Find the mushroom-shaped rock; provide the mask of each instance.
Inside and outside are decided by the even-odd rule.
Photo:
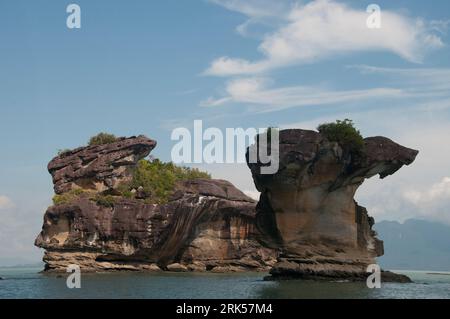
[[[248,163],[256,186],[261,193],[260,201],[257,206],[257,225],[267,245],[281,250],[281,255],[271,273],[275,276],[308,277],[308,276],[357,278],[366,272],[367,265],[375,263],[375,257],[383,255],[383,244],[372,229],[374,222],[373,218],[369,217],[365,208],[358,205],[354,199],[355,192],[365,179],[377,175],[383,178],[394,173],[403,166],[411,164],[416,158],[418,151],[404,147],[384,137],[373,137],[364,139],[364,146],[360,154],[347,151],[336,142],[331,142],[319,132],[299,129],[290,129],[279,132],[279,171],[271,175],[261,175],[261,163]]]

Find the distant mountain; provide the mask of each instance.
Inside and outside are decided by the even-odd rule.
[[[19,258],[21,257],[13,258],[4,258],[0,257],[0,267],[9,267],[20,268],[39,267],[43,267],[45,264],[41,261],[29,259]]]
[[[377,260],[384,269],[415,270],[450,271],[450,226],[443,224],[421,220],[407,220],[403,225],[398,222],[382,221],[374,226],[379,235],[378,237],[384,241],[385,255]]]

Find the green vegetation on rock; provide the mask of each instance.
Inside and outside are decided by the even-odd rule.
[[[96,203],[97,205],[107,207],[113,207],[115,203],[117,198],[115,196],[98,193],[92,190],[74,189],[69,191],[62,194],[55,194],[53,198],[53,204],[56,205],[70,204],[81,198],[81,197],[88,198]]]
[[[211,179],[210,175],[195,168],[182,167],[174,165],[173,163],[165,163],[157,159],[152,161],[146,160],[140,160],[134,170],[131,181],[119,185],[114,189],[109,190],[99,193],[94,190],[82,189],[74,189],[64,193],[54,195],[53,200],[54,205],[71,204],[82,197],[88,198],[100,206],[107,207],[114,207],[115,203],[122,198],[143,200],[147,203],[156,204],[166,204],[173,193],[177,182],[202,178],[207,179]]]
[[[167,202],[174,189],[176,182],[185,180],[189,180],[203,178],[210,179],[210,175],[195,168],[181,167],[177,166],[172,163],[165,163],[157,159],[152,161],[144,160],[139,161],[133,175],[133,179],[127,187],[122,186],[121,189],[123,195],[130,195],[127,192],[133,189],[137,190],[141,188],[144,193],[148,194],[148,202],[160,204]]]
[[[356,129],[352,120],[346,119],[342,121],[338,120],[334,123],[325,123],[318,126],[317,130],[331,142],[336,142],[345,150],[350,152],[354,154],[361,154],[364,147],[364,140],[359,130]]]
[[[88,143],[89,146],[100,145],[112,143],[117,141],[117,137],[115,135],[103,132],[91,137]]]
[[[110,195],[96,194],[91,200],[95,201],[97,205],[110,208],[113,207],[117,200],[118,199],[114,196]]]
[[[86,191],[82,189],[74,189],[62,194],[55,194],[53,197],[53,201],[54,205],[57,205],[68,204],[74,201],[79,198],[82,194],[86,193]]]

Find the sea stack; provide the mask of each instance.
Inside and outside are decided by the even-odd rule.
[[[256,225],[261,234],[264,245],[280,251],[277,262],[270,271],[271,279],[298,278],[363,280],[367,277],[366,266],[376,263],[375,257],[383,255],[383,243],[372,228],[374,221],[365,208],[359,205],[354,199],[355,192],[365,179],[378,175],[383,178],[395,173],[403,166],[411,164],[416,158],[418,151],[404,147],[384,137],[373,137],[364,139],[364,146],[359,154],[352,154],[336,142],[332,142],[319,132],[299,129],[292,129],[279,132],[279,145],[280,167],[277,173],[272,175],[261,175],[261,163],[248,163],[256,188],[262,193],[257,207]],[[406,277],[385,272],[385,280],[408,281]],[[256,143],[250,147],[258,147]]]
[[[256,186],[261,193],[259,203],[248,197],[227,181],[195,176],[176,181],[163,202],[155,201],[159,194],[149,192],[136,181],[136,174],[141,164],[150,165],[158,162],[144,160],[156,146],[156,141],[143,136],[116,139],[107,143],[82,147],[60,153],[47,166],[53,178],[55,194],[54,203],[45,213],[42,230],[34,243],[45,250],[44,259],[46,271],[64,272],[70,264],[80,265],[82,271],[209,271],[213,272],[270,271],[270,279],[287,279],[366,280],[367,266],[376,263],[376,257],[383,255],[383,243],[372,228],[374,220],[354,199],[355,192],[365,179],[378,175],[383,179],[415,161],[418,151],[404,147],[384,137],[365,138],[360,152],[356,153],[315,131],[294,129],[279,131],[279,169],[275,174],[261,175],[261,163],[248,163]],[[384,281],[409,282],[408,277],[384,272]],[[252,147],[262,146],[256,142]]]
[[[49,163],[48,169],[53,178],[56,202],[45,213],[43,227],[35,242],[37,246],[45,249],[44,260],[47,271],[65,272],[68,265],[73,264],[79,265],[82,271],[203,271],[222,272],[245,271],[268,271],[277,259],[275,251],[261,245],[256,239],[259,235],[254,223],[256,202],[244,194],[227,181],[202,178],[189,179],[177,182],[174,186],[167,201],[159,204],[152,201],[153,194],[147,194],[140,188],[124,192],[120,187],[131,180],[139,161],[148,156],[157,142],[144,136],[117,139],[111,143],[83,147],[61,153]]]

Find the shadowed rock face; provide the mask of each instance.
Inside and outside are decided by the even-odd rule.
[[[156,145],[156,141],[149,139],[144,136],[139,137],[119,138],[116,142],[108,144],[78,148],[74,150],[65,152],[51,161],[48,165],[48,169],[53,178],[54,188],[56,194],[61,194],[76,188],[91,189],[99,191],[103,191],[115,187],[121,182],[128,181],[131,177],[130,168],[134,167],[138,161],[149,155]]]
[[[38,235],[35,244],[46,250],[44,260],[48,271],[65,271],[69,264],[79,264],[83,271],[112,270],[129,270],[216,271],[268,270],[276,261],[276,255],[274,251],[257,243],[258,232],[255,226],[256,202],[245,195],[228,182],[221,180],[197,179],[178,183],[168,203],[163,205],[145,204],[142,200],[119,198],[113,207],[102,207],[90,199],[91,193],[83,193],[70,203],[50,207],[45,214],[42,232]],[[113,188],[122,180],[129,177],[138,160],[149,154],[156,142],[141,136],[136,138],[123,139],[115,143],[94,147],[81,148],[54,159],[48,166],[55,180],[55,191],[63,193],[74,188],[83,188],[96,191]]]
[[[263,234],[262,238],[267,245],[274,248],[281,248],[282,252],[275,267],[271,271],[272,276],[354,278],[365,275],[367,265],[375,263],[375,257],[383,255],[383,244],[372,229],[374,222],[373,218],[369,217],[365,208],[358,205],[354,199],[355,192],[365,179],[378,175],[383,178],[394,173],[403,166],[411,164],[419,152],[406,148],[384,137],[373,137],[365,139],[365,147],[362,155],[356,156],[344,151],[337,143],[329,141],[318,132],[303,130],[285,130],[280,132],[280,169],[275,175],[260,175],[260,164],[249,164],[256,187],[262,193],[257,208],[257,227]]]

